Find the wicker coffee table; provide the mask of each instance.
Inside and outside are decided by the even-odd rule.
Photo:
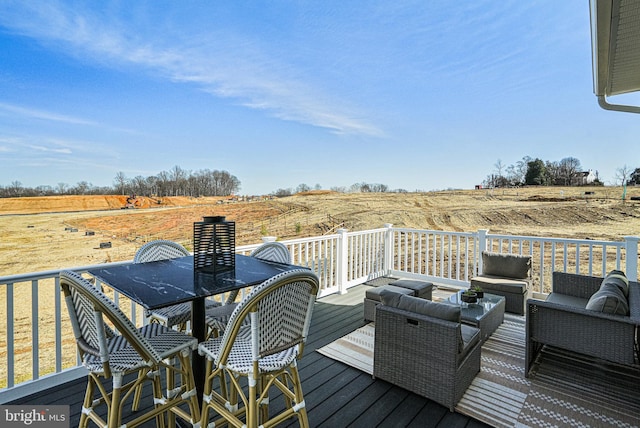
[[[481,330],[481,338],[483,342],[503,323],[505,309],[506,299],[502,296],[485,293],[483,298],[478,299],[476,303],[468,303],[462,302],[461,297],[462,291],[452,295],[446,300],[442,302],[461,306],[461,321],[467,324],[473,325]]]

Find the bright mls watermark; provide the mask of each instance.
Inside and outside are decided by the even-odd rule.
[[[0,405],[0,427],[5,428],[21,427],[44,428],[70,428],[70,409],[68,405],[37,406],[31,405]]]

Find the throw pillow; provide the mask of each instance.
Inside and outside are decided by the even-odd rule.
[[[512,278],[523,279],[528,278],[531,265],[531,256],[523,256],[511,254],[506,254],[483,252],[482,254],[483,266],[483,274]]]
[[[602,284],[608,283],[613,284],[619,287],[623,293],[626,299],[628,298],[629,290],[629,282],[624,272],[617,270],[613,270],[603,279]]]
[[[623,294],[622,290],[614,284],[607,283],[603,283],[598,291],[592,295],[587,304],[585,309],[604,313],[622,315],[629,315],[629,308],[627,300]]]

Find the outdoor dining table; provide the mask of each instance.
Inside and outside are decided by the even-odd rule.
[[[205,299],[211,296],[256,285],[282,272],[302,268],[299,266],[266,261],[253,257],[235,254],[235,267],[219,271],[195,271],[192,256],[142,263],[133,263],[89,270],[88,273],[107,285],[146,309],[152,310],[185,302],[192,302],[192,318],[191,323],[192,335],[200,341],[204,341],[207,333],[205,314]],[[193,369],[198,395],[202,396],[204,388],[205,360],[196,350],[193,354]]]

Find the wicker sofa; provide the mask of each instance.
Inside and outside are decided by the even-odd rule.
[[[506,300],[506,304],[505,311],[524,316],[526,300],[530,294],[531,256],[502,253],[494,253],[482,251],[482,274],[471,278],[470,282],[472,287],[477,286],[481,287],[487,293],[504,296]]]
[[[625,303],[608,291],[602,296],[604,287],[614,288],[624,274],[616,270],[604,278],[557,272],[553,272],[552,285],[552,292],[545,301],[534,299],[527,300],[525,376],[529,376],[536,358],[544,346],[548,345],[612,362],[631,365],[637,363],[637,336],[640,323],[640,285],[636,282],[628,281]]]
[[[445,406],[452,412],[455,406],[480,370],[481,346],[480,329],[460,323],[460,307],[431,301],[389,291],[381,293],[381,304],[377,306],[375,318],[374,363],[373,376],[430,399]]]

